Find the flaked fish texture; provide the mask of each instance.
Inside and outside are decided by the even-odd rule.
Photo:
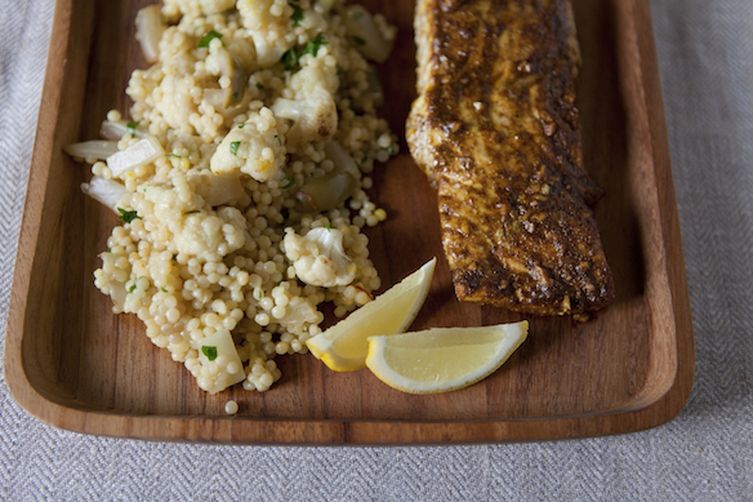
[[[613,297],[613,282],[590,205],[601,197],[601,191],[583,168],[575,83],[580,57],[571,6],[568,0],[418,0],[415,21],[418,67],[418,95],[407,123],[407,139],[412,155],[437,189],[443,247],[452,272],[457,299],[488,304],[522,312],[543,315],[583,314],[606,306]]]

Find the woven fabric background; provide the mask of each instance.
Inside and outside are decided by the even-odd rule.
[[[0,499],[10,501],[41,500],[416,500],[504,500],[519,501],[574,500],[753,501],[753,191],[753,0],[653,0],[653,10],[693,308],[697,358],[696,380],[690,403],[677,420],[651,431],[618,437],[550,443],[440,448],[277,448],[176,445],[89,437],[49,428],[24,413],[12,400],[0,375]],[[0,0],[0,243],[0,327],[5,324],[19,226],[41,92],[53,6],[53,0]]]

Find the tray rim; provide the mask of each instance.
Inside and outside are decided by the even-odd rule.
[[[31,383],[23,363],[22,347],[31,270],[41,215],[41,205],[33,201],[45,193],[53,139],[61,101],[62,79],[66,71],[65,57],[69,47],[73,0],[57,0],[45,79],[20,233],[5,342],[5,377],[12,396],[27,412],[49,425],[80,433],[151,440],[214,442],[239,444],[326,445],[445,444],[521,441],[586,437],[634,432],[658,426],[673,419],[686,404],[692,388],[694,367],[694,346],[687,284],[659,77],[657,61],[648,0],[634,0],[633,25],[644,24],[648,35],[634,40],[642,64],[636,65],[642,83],[643,99],[655,113],[645,116],[651,139],[651,159],[659,196],[665,199],[666,204],[659,204],[659,219],[670,299],[676,366],[672,383],[659,395],[638,404],[625,403],[627,408],[582,416],[461,421],[359,420],[335,419],[276,419],[158,415],[135,415],[74,407],[58,403],[47,398]],[[675,242],[680,252],[673,260],[668,254],[666,242]]]

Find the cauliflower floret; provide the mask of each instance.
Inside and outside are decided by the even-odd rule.
[[[198,112],[191,96],[192,89],[196,88],[196,84],[192,77],[186,76],[165,75],[158,87],[152,94],[155,104],[155,109],[163,118],[169,127],[185,133],[192,133],[193,129],[191,126],[190,118]]]
[[[333,96],[339,85],[339,81],[335,66],[326,64],[323,58],[314,58],[290,79],[289,89],[293,91],[294,99],[278,98],[272,108],[276,116],[292,120],[294,123],[287,135],[288,143],[295,144],[317,140],[326,140],[332,137],[337,130],[338,118],[335,101]]]
[[[283,135],[273,114],[268,108],[262,108],[258,113],[253,115],[247,122],[232,129],[220,143],[210,161],[211,170],[216,173],[235,172],[239,171],[249,175],[258,181],[263,182],[275,177],[285,162],[286,152],[283,141]]]
[[[132,194],[128,203],[143,220],[144,229],[148,232],[148,241],[167,243],[167,248],[172,252],[195,256],[207,261],[215,261],[244,246],[247,235],[247,222],[240,210],[230,207],[222,207],[218,210],[204,209],[204,198],[190,189],[190,180],[178,170],[173,170],[170,185],[149,184],[144,186],[137,192]]]
[[[164,16],[170,21],[175,22],[182,15],[188,15],[195,17],[202,15],[207,15],[221,13],[233,7],[235,0],[197,0],[164,0],[162,11]]]
[[[303,98],[311,92],[318,89],[322,89],[333,95],[336,93],[339,86],[339,79],[336,64],[324,58],[319,57],[310,59],[309,63],[291,77],[289,86],[299,98]]]
[[[195,342],[195,347],[199,355],[199,361],[202,366],[196,381],[199,387],[213,394],[221,391],[232,385],[245,379],[246,375],[244,371],[242,362],[237,352],[231,333],[226,329],[221,329],[199,341]]]
[[[285,37],[288,26],[290,13],[285,9],[278,15],[272,15],[274,0],[238,0],[236,7],[240,13],[243,26],[247,28],[254,42],[258,64],[264,67],[271,66],[279,61],[284,52],[290,48],[290,44]]]
[[[341,230],[325,228],[315,228],[311,230],[304,236],[299,235],[291,228],[287,228],[283,246],[287,257],[292,263],[297,276],[301,281],[314,286],[329,287],[349,285],[354,279],[356,272],[356,266],[345,252],[343,246],[343,234]]]
[[[204,13],[209,15],[214,14],[220,13],[230,9],[234,6],[235,0],[198,0]]]
[[[318,311],[311,303],[300,297],[293,297],[286,307],[286,315],[278,321],[281,325],[289,329],[299,329],[303,326],[316,323],[318,319]]]
[[[198,257],[207,261],[213,261],[241,248],[245,242],[245,219],[240,211],[231,207],[223,207],[215,215],[208,212],[200,212],[186,215],[181,230],[175,234],[174,244],[178,252]]]

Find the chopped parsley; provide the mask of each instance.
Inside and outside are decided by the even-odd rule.
[[[245,123],[242,123],[238,125],[238,129],[243,129],[245,127]]]
[[[136,129],[138,126],[140,122],[138,121],[129,121],[126,125],[126,127],[131,136],[135,136]]]
[[[240,146],[241,142],[239,141],[234,141],[230,143],[230,151],[232,155],[237,156],[238,150]]]
[[[302,55],[305,54],[310,54],[315,58],[321,46],[328,44],[327,41],[321,33],[309,41],[303,49]]]
[[[215,346],[209,346],[205,345],[201,347],[201,351],[206,357],[209,361],[213,361],[217,358],[218,354],[217,347]]]
[[[131,223],[135,219],[140,218],[136,210],[126,210],[122,208],[118,207],[117,209],[119,217],[124,223]]]
[[[214,30],[211,30],[202,37],[198,43],[197,48],[208,48],[212,40],[216,38],[221,39],[223,35]]]
[[[170,158],[182,159],[183,158],[182,156],[175,153],[169,153],[167,156]]]
[[[298,61],[300,57],[296,48],[291,48],[284,52],[281,58],[281,61],[285,70],[290,71],[295,70],[298,66]]]
[[[299,26],[304,17],[304,13],[302,8],[300,6],[297,1],[289,0],[288,4],[293,8],[293,14],[291,15],[291,19],[293,22],[293,26],[295,27]]]
[[[292,71],[297,69],[299,65],[299,61],[302,56],[308,54],[312,55],[312,57],[316,57],[320,48],[328,43],[322,34],[318,34],[304,46],[301,48],[294,47],[284,52],[281,58],[285,71]]]
[[[362,38],[358,36],[353,36],[352,38],[358,45],[362,46],[366,45],[366,41]]]
[[[166,293],[169,291],[166,288],[162,287],[160,287],[160,289],[162,292]]]
[[[324,227],[325,228],[328,230],[332,230],[332,226],[331,223],[327,223]]]
[[[287,189],[291,187],[294,183],[294,181],[292,177],[286,176],[281,180],[280,184],[280,188],[285,189]]]
[[[136,283],[134,282],[128,289],[128,293],[133,293],[137,287]]]

